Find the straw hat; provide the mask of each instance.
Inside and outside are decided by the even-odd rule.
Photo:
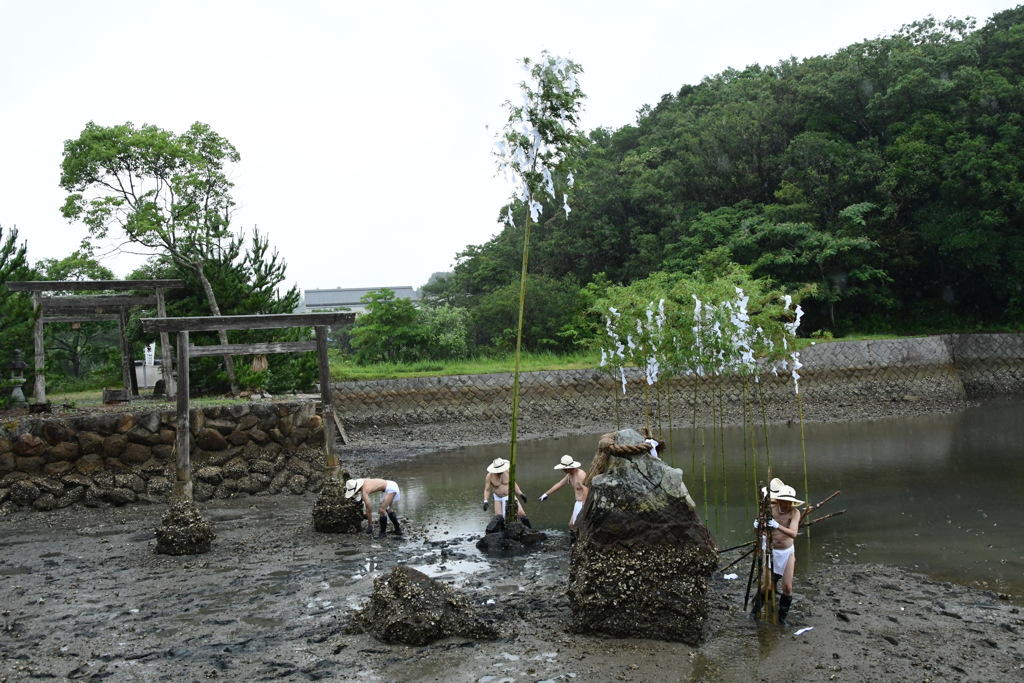
[[[770,491],[770,500],[776,500],[780,491],[786,486],[782,480],[776,477],[769,482],[769,487],[761,487],[761,495],[763,496]]]
[[[350,479],[346,482],[345,489],[345,499],[350,498],[356,495],[361,489],[365,479]]]
[[[502,458],[496,458],[487,469],[488,472],[493,473],[502,473],[506,471],[510,468],[510,462]]]
[[[573,459],[570,455],[566,454],[561,457],[560,464],[554,466],[553,469],[562,469],[560,470],[578,468],[581,468],[581,463]]]
[[[787,501],[800,506],[804,501],[796,498],[796,492],[794,488],[784,484],[781,490],[777,495],[775,499],[781,501]]]

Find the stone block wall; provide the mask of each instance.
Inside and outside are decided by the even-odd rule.
[[[174,478],[176,411],[108,412],[61,418],[10,419],[0,427],[0,506],[32,507],[43,511],[80,503],[88,506],[117,505],[139,502],[165,502]],[[190,413],[192,440],[191,459],[195,498],[200,501],[242,494],[281,493],[301,494],[319,488],[323,478],[323,425],[314,400],[283,403],[234,404],[193,409]]]
[[[908,339],[820,343],[802,350],[799,386],[803,405],[822,412],[855,402],[899,402],[946,403],[984,395],[1024,393],[1024,334],[998,335],[947,335]],[[712,390],[728,407],[742,406],[748,391],[765,404],[770,420],[797,415],[797,400],[790,366],[763,367],[757,384],[737,377],[719,378],[680,376],[665,381],[656,389],[647,386],[639,370],[627,369],[624,393],[622,377],[597,370],[577,370],[522,373],[520,384],[520,414],[522,418],[585,420],[595,415],[619,416],[621,424],[642,424],[648,403],[665,418],[671,413],[677,420],[708,404]],[[346,423],[356,425],[427,424],[448,421],[507,421],[511,418],[512,373],[336,383],[331,388],[336,411]]]

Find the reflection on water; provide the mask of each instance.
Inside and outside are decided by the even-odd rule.
[[[1024,399],[991,401],[959,413],[840,424],[807,423],[804,427],[809,492],[805,486],[799,424],[769,428],[772,472],[796,488],[800,497],[817,503],[839,489],[843,493],[821,510],[821,514],[846,509],[846,513],[817,525],[798,541],[798,573],[837,556],[901,566],[940,578],[1024,596],[1024,538],[1020,532],[1024,495]],[[468,556],[449,565],[473,573],[476,551],[472,545],[493,513],[482,511],[485,466],[496,457],[509,457],[507,444],[429,455],[396,465],[388,474],[403,486],[401,513],[421,524],[432,539],[451,539],[451,552]],[[680,468],[702,515],[707,505],[707,522],[721,548],[749,540],[755,487],[750,457],[744,458],[744,432],[738,428],[724,430],[725,471],[720,450],[712,456],[713,435],[705,429],[705,449],[692,452],[693,433],[688,429],[676,429],[663,458]],[[562,454],[568,453],[588,467],[599,435],[521,442],[517,452],[517,479],[529,499],[525,507],[534,526],[558,535],[566,528],[573,504],[572,491],[565,486],[543,503],[536,498],[560,479],[560,471],[552,469]],[[765,480],[765,447],[757,427],[758,479]]]

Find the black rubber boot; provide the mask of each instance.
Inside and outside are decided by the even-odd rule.
[[[779,596],[778,623],[781,625],[785,625],[792,601],[792,596],[783,594]]]
[[[387,522],[387,516],[383,514],[379,515],[379,531],[378,538],[384,538],[386,534]]]
[[[521,519],[520,520],[525,527],[532,529],[532,525],[527,516],[523,516],[519,518]]]
[[[397,514],[394,511],[390,510],[386,513],[391,522],[394,528],[393,534],[397,535],[402,535],[401,527],[398,520]]]

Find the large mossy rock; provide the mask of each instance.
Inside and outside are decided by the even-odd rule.
[[[355,614],[347,629],[349,633],[370,633],[383,642],[423,646],[444,638],[455,636],[477,639],[493,639],[498,637],[497,628],[481,620],[475,613],[469,600],[446,584],[437,581],[414,569],[401,565],[395,567],[390,573],[376,578],[369,602]]]
[[[709,579],[718,563],[717,547],[710,533],[698,517],[683,480],[681,471],[650,455],[648,446],[636,431],[629,429],[602,436],[595,462],[589,495],[576,524],[578,539],[571,551],[568,594],[572,613],[571,627],[576,632],[627,637],[642,637],[697,645],[708,618],[707,592]]]

